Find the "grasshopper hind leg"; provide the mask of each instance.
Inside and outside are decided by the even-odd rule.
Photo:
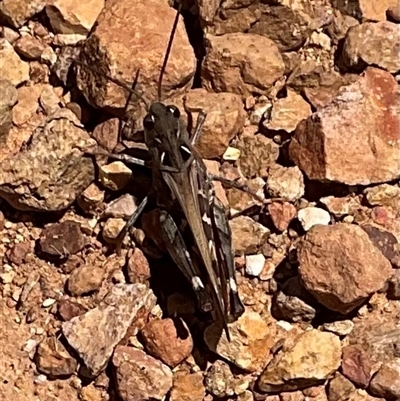
[[[174,262],[175,262],[186,278],[191,284],[196,296],[198,307],[202,312],[210,312],[213,308],[212,300],[202,281],[199,268],[198,268],[187,249],[186,244],[174,220],[165,210],[160,210],[160,218],[161,232],[167,249]]]

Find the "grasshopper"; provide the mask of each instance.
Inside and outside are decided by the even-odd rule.
[[[215,319],[221,323],[229,340],[229,332],[227,323],[236,320],[244,311],[244,307],[239,297],[235,275],[234,256],[231,245],[232,237],[224,207],[215,195],[212,181],[219,178],[207,173],[206,166],[194,147],[199,137],[207,114],[201,110],[192,136],[189,134],[177,107],[161,103],[161,85],[173,39],[180,15],[178,10],[171,33],[158,83],[158,100],[148,106],[142,97],[131,88],[121,85],[144,101],[147,111],[143,124],[146,144],[151,156],[152,182],[152,194],[156,199],[162,236],[166,247],[171,257],[191,284],[197,299],[199,310],[206,312],[212,311],[216,314]],[[148,195],[142,201],[121,232],[118,238],[117,253],[121,250],[122,240],[143,211],[148,202]],[[144,161],[125,155],[102,154],[138,165],[145,166]],[[182,221],[187,223],[190,241],[185,240],[180,225]],[[231,185],[240,189],[247,189],[235,184]],[[122,84],[112,78],[113,83]]]

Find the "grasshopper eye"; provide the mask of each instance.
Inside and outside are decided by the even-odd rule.
[[[151,130],[153,129],[155,124],[155,120],[154,115],[150,114],[147,114],[144,119],[143,121],[143,125],[146,130]]]
[[[169,105],[168,107],[167,105],[167,109],[175,118],[179,118],[180,116],[180,111],[177,107],[173,105]]]

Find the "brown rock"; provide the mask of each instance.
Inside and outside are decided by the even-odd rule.
[[[359,22],[354,18],[348,15],[344,15],[339,11],[335,9],[333,19],[331,24],[327,27],[327,31],[329,35],[335,43],[337,43],[346,36],[347,32],[350,27],[354,26],[359,25]]]
[[[91,159],[83,156],[82,152],[77,147],[84,149],[89,145],[91,140],[89,134],[84,130],[74,114],[69,110],[61,108],[58,112],[49,117],[32,132],[32,127],[29,128],[29,134],[25,140],[25,147],[16,155],[9,155],[1,161],[0,170],[0,196],[6,199],[15,209],[22,210],[59,211],[67,208],[94,179],[94,167]]]
[[[329,212],[337,217],[341,217],[345,215],[352,215],[356,213],[357,209],[361,209],[361,205],[359,199],[351,197],[340,197],[328,196],[326,197],[320,198],[320,202],[324,204],[327,208]]]
[[[235,378],[228,364],[222,361],[216,360],[211,366],[208,370],[206,374],[205,381],[206,390],[217,398],[227,397],[235,395],[234,387],[235,389]]]
[[[383,21],[376,23],[366,23],[350,28],[346,36],[342,53],[342,60],[346,66],[356,68],[362,68],[366,65],[371,65],[380,67],[392,73],[397,73],[400,69],[400,61],[398,55],[400,51],[400,44],[398,40],[400,33],[400,25],[387,21]]]
[[[276,327],[274,321],[265,322],[257,312],[246,311],[236,322],[229,324],[229,328],[231,339],[229,343],[225,333],[221,334],[221,330],[218,324],[213,324],[205,330],[204,337],[207,346],[222,357],[242,369],[251,372],[260,372],[268,362],[271,350],[274,343],[274,337],[276,333]]]
[[[38,371],[52,378],[68,376],[72,375],[75,371],[78,365],[76,360],[70,356],[63,345],[55,337],[51,337],[40,343],[35,356],[35,361]]]
[[[63,257],[67,257],[80,251],[84,244],[84,238],[80,228],[80,224],[74,221],[64,221],[66,222],[52,224],[44,230],[40,239],[40,244],[42,252],[52,256]]]
[[[46,0],[4,0],[0,5],[0,17],[6,21],[7,23],[16,28],[19,28],[32,17],[36,14],[41,12],[44,8],[46,4]]]
[[[176,366],[191,354],[193,347],[193,340],[189,330],[183,320],[179,319],[175,320],[167,318],[168,319],[154,320],[147,324],[141,332],[145,347],[148,353],[157,358],[172,368]]]
[[[369,296],[382,288],[392,273],[391,264],[372,243],[365,232],[358,226],[342,223],[330,226],[313,226],[298,247],[299,272],[302,283],[307,290],[311,292],[320,303],[332,310],[345,314],[353,310],[358,306]]]
[[[271,131],[278,131],[282,130],[289,133],[294,131],[299,123],[301,121],[307,118],[312,114],[311,107],[304,99],[304,98],[291,89],[288,89],[286,97],[278,99],[274,102],[271,113],[270,118],[262,123],[264,127]]]
[[[399,244],[395,236],[390,232],[378,227],[368,224],[360,225],[368,235],[370,239],[373,243],[382,253],[389,261],[393,260],[398,256],[399,252]]]
[[[125,346],[118,346],[114,353],[112,361],[116,377],[117,391],[122,401],[140,401],[148,399],[162,400],[172,386],[172,372],[166,365],[146,354],[140,350]]]
[[[84,314],[73,318],[62,324],[62,331],[70,346],[74,348],[85,365],[86,370],[85,374],[91,377],[97,376],[106,366],[114,350],[114,347],[124,338],[132,324],[137,317],[139,312],[146,314],[155,306],[155,297],[151,290],[142,284],[116,284],[97,306]]]
[[[398,209],[400,204],[400,189],[398,186],[386,184],[381,184],[376,186],[368,188],[364,190],[365,199],[370,206],[389,206]]]
[[[109,218],[105,223],[103,228],[102,235],[103,239],[110,244],[115,243],[126,224],[126,223],[123,219],[119,218]]]
[[[200,138],[196,145],[196,148],[203,158],[209,159],[219,157],[225,152],[228,147],[230,142],[240,131],[244,124],[246,115],[241,98],[237,95],[232,93],[210,93],[203,89],[195,89],[188,92],[185,98],[184,106],[192,121],[197,121],[198,110],[204,110],[207,114],[205,122]]]
[[[46,5],[46,13],[54,32],[66,34],[88,34],[96,21],[105,4],[104,0],[89,0],[84,2],[80,2],[75,0],[54,0]]]
[[[46,114],[46,115],[50,115],[55,112],[60,108],[60,100],[59,96],[56,92],[56,88],[53,87],[49,84],[45,85],[44,85],[43,89],[40,95],[39,101],[40,105]]]
[[[281,231],[285,231],[288,227],[291,221],[296,217],[297,211],[295,207],[291,204],[287,202],[279,203],[281,202],[274,202],[267,206],[268,211],[275,228]]]
[[[96,210],[104,200],[105,195],[105,191],[101,189],[94,183],[92,183],[86,188],[80,196],[77,201],[82,210],[87,213],[94,213]]]
[[[18,104],[14,107],[13,112],[13,123],[19,127],[27,122],[36,114],[39,107],[39,98],[43,89],[43,85],[41,84],[30,86],[24,86],[18,89]]]
[[[68,321],[77,316],[84,314],[87,310],[84,306],[80,304],[67,299],[68,300],[61,301],[58,306],[58,312],[61,317],[64,321]]]
[[[239,94],[244,98],[254,93],[265,94],[284,73],[285,66],[281,55],[277,47],[273,41],[263,36],[254,34],[233,33],[219,36],[206,35],[206,45],[207,51],[202,66],[203,85],[210,90],[221,92],[229,92]]]
[[[44,47],[43,43],[38,39],[30,35],[22,35],[14,44],[14,49],[22,56],[26,59],[31,60],[36,60],[40,58],[42,53],[43,53]]]
[[[18,100],[18,93],[15,87],[9,80],[5,79],[0,79],[0,91],[2,94],[0,101],[0,144],[7,141],[7,137],[9,132],[12,126],[12,110]]]
[[[15,51],[12,45],[8,43],[5,39],[0,38],[0,58],[2,61],[0,65],[0,75],[2,79],[6,79],[10,81],[14,86],[18,86],[29,79],[29,63],[22,61],[18,55]]]
[[[97,142],[98,144],[109,152],[113,152],[114,148],[117,146],[118,142],[119,129],[120,125],[120,120],[117,118],[111,118],[99,124],[94,128],[93,133],[93,137]]]
[[[398,305],[388,302],[386,296],[382,293],[382,305],[361,317],[354,320],[354,327],[352,331],[346,339],[350,345],[355,345],[365,351],[375,370],[383,363],[386,363],[398,357],[398,347],[400,335],[400,329],[398,325],[400,315],[400,311]]]
[[[331,333],[327,333],[313,329],[300,334],[286,349],[285,347],[279,352],[261,375],[258,382],[259,389],[265,392],[292,391],[307,387],[321,383],[328,378],[338,369],[341,359],[341,349],[339,337]]]
[[[352,16],[360,20],[379,21],[386,21],[386,13],[388,9],[394,6],[398,6],[397,0],[382,0],[378,2],[372,2],[368,0],[357,0],[352,2],[351,4],[347,2],[343,2],[335,0],[335,6],[344,13]]]
[[[99,177],[101,182],[105,187],[114,191],[119,190],[123,188],[128,184],[130,180],[132,175],[132,171],[121,161],[115,161],[109,164],[101,166],[99,170]]]
[[[205,389],[203,383],[203,375],[201,372],[189,374],[185,372],[177,372],[174,376],[173,380],[173,384],[170,395],[170,401],[203,401],[205,394]]]
[[[104,212],[104,217],[120,218],[128,220],[133,214],[136,210],[138,205],[137,203],[137,199],[130,194],[125,194],[114,200],[108,204],[106,209]]]
[[[129,283],[145,283],[149,280],[151,275],[149,263],[147,259],[143,253],[139,248],[135,248],[127,263],[127,272],[128,278]]]
[[[368,68],[357,82],[342,88],[339,95],[330,104],[316,112],[311,117],[299,124],[289,148],[290,156],[295,162],[307,175],[310,179],[336,181],[350,185],[363,184],[393,180],[399,177],[400,173],[398,168],[400,157],[397,148],[400,140],[399,135],[399,121],[397,117],[397,84],[393,77],[384,71],[373,68]],[[367,134],[369,141],[363,140]]]
[[[84,45],[80,55],[82,61],[93,67],[93,71],[84,67],[80,68],[77,77],[77,84],[91,104],[97,107],[107,107],[114,111],[125,107],[128,94],[124,89],[101,77],[100,71],[118,71],[119,75],[114,77],[130,83],[139,69],[141,92],[145,94],[146,99],[157,99],[157,82],[176,11],[165,2],[160,0],[112,0],[106,2],[105,6],[97,21],[95,28]],[[196,65],[193,49],[189,42],[182,19],[180,20],[175,34],[166,72],[163,78],[163,98],[177,97],[191,87]],[[133,121],[137,121],[138,126],[133,129],[141,129],[142,119],[146,112],[141,102],[133,97],[132,106],[136,114],[132,115]],[[158,34],[154,34],[156,28]]]
[[[343,401],[348,399],[356,390],[356,389],[352,382],[348,380],[345,376],[338,372],[336,372],[333,378],[329,383],[328,388],[328,401]]]
[[[7,254],[7,256],[8,260],[18,266],[22,264],[25,260],[27,255],[31,250],[31,246],[30,242],[26,241],[19,243],[15,243],[11,249]]]
[[[74,296],[78,296],[90,293],[99,289],[101,285],[104,278],[105,273],[105,269],[97,266],[89,265],[84,265],[74,270],[68,280],[67,285],[68,290],[70,294]]]
[[[300,199],[304,195],[305,189],[303,174],[297,166],[293,167],[284,167],[277,164],[271,166],[268,172],[268,176],[266,182],[266,188],[269,195],[273,197],[283,198],[289,201],[293,202]]]
[[[262,245],[269,235],[270,231],[265,227],[247,216],[240,216],[228,221],[232,232],[232,245],[235,255],[253,254],[257,253],[257,249]]]
[[[258,196],[257,200],[251,193],[235,188],[231,188],[227,190],[227,194],[228,204],[231,209],[231,217],[237,213],[242,213],[246,210],[256,205],[261,205],[259,199],[265,199],[264,189],[265,185],[265,181],[261,177],[257,177],[252,179],[245,181],[245,184],[250,191]]]
[[[279,155],[279,146],[270,139],[260,134],[253,136],[244,136],[237,141],[234,145],[240,150],[241,155],[237,162],[240,171],[245,177],[250,179],[258,176],[265,177],[267,174],[267,170],[277,159]]]
[[[395,300],[400,300],[400,270],[396,269],[393,274],[388,283],[387,295],[388,299]]]
[[[370,390],[374,396],[385,398],[387,400],[398,400],[400,397],[400,358],[396,358],[391,361],[381,366],[381,367],[371,380],[370,386]]]
[[[278,47],[280,51],[284,52],[299,49],[304,43],[312,31],[312,27],[310,26],[311,18],[299,9],[292,7],[283,6],[279,5],[279,6],[270,7],[268,11],[255,23],[250,27],[249,32],[265,36],[273,40],[273,41]]]
[[[358,386],[356,387],[367,388],[368,386],[372,375],[371,368],[371,364],[366,353],[361,350],[361,349],[354,345],[350,345],[342,348],[342,359],[341,370],[344,376],[350,380]]]

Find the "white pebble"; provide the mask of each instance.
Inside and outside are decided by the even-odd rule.
[[[314,207],[306,207],[306,208],[299,210],[297,217],[305,231],[309,231],[314,225],[328,225],[330,222],[330,213],[325,210],[320,208]]]
[[[42,304],[43,307],[46,308],[52,306],[56,301],[55,299],[51,298],[47,298]]]
[[[247,255],[245,258],[245,270],[246,274],[256,277],[260,275],[264,267],[265,263],[265,258],[263,254],[257,254],[255,255]]]

